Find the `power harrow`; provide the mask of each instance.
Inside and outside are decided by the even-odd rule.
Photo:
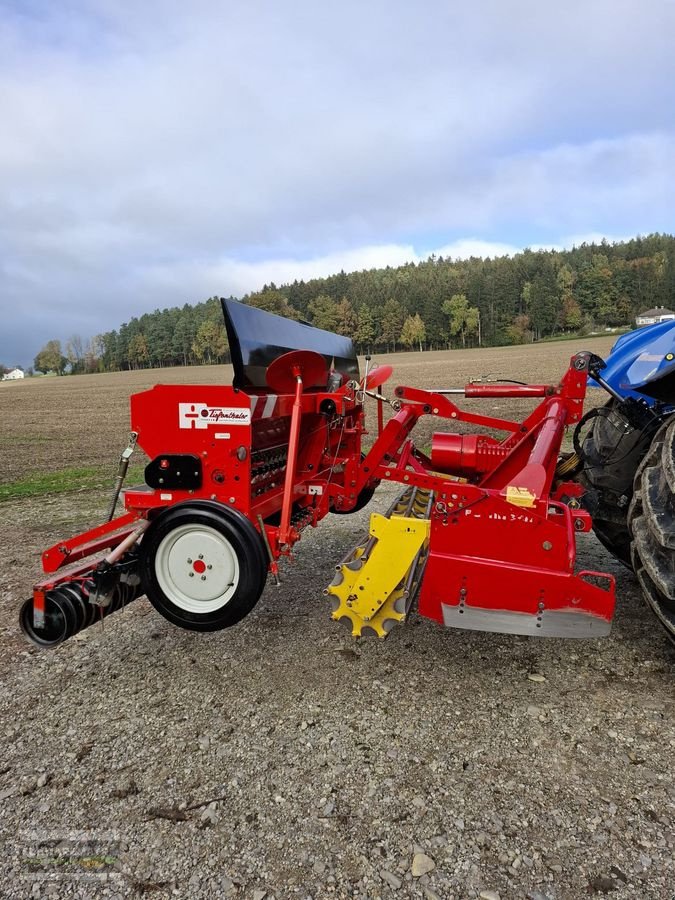
[[[131,442],[123,454],[107,522],[47,549],[41,558],[45,576],[20,610],[21,629],[34,644],[51,648],[145,594],[159,613],[177,626],[196,631],[214,631],[236,624],[254,608],[270,575],[279,583],[279,561],[292,553],[305,528],[317,526],[327,514],[348,514],[364,507],[382,482],[399,486],[387,514],[372,514],[368,532],[337,566],[327,593],[334,620],[345,620],[355,637],[370,632],[383,637],[406,619],[416,599],[419,614],[446,626],[525,635],[591,638],[609,634],[615,605],[615,581],[611,574],[576,569],[576,537],[593,529],[614,554],[634,568],[649,604],[672,638],[675,633],[675,451],[673,327],[653,326],[620,339],[607,363],[591,352],[576,353],[558,384],[527,384],[481,380],[458,388],[422,389],[400,385],[385,397],[391,366],[367,367],[362,379],[351,340],[230,301],[222,301],[234,369],[233,386],[160,385],[131,397]],[[537,404],[522,422],[465,411],[454,402],[461,399],[533,399]],[[114,517],[129,459],[137,442],[149,458],[143,486],[123,490],[124,513]],[[411,435],[421,417],[431,417],[439,426],[426,450],[416,446]],[[377,433],[369,452],[363,452],[366,401],[377,405]],[[607,404],[583,414],[588,381],[606,390]],[[561,452],[566,430],[573,429],[574,450]]]

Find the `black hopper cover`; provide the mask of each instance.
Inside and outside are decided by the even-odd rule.
[[[233,387],[245,390],[252,388],[259,390],[267,390],[266,371],[272,361],[291,350],[313,350],[323,356],[328,368],[332,367],[347,380],[360,378],[357,356],[351,339],[258,309],[235,301],[221,299],[234,371]]]

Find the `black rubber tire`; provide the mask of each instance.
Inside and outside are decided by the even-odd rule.
[[[191,631],[208,632],[220,630],[235,625],[253,609],[261,595],[267,579],[268,562],[260,535],[248,519],[238,511],[218,503],[209,501],[189,501],[172,507],[160,514],[153,522],[141,541],[141,576],[143,588],[148,598],[157,611],[172,624]],[[219,533],[229,544],[238,562],[239,576],[234,593],[218,608],[202,613],[185,610],[161,588],[156,571],[156,556],[162,542],[174,531],[193,525],[196,531],[203,527]]]
[[[604,520],[593,518],[593,529],[594,533],[602,545],[619,561],[632,570],[632,564],[630,550],[630,537],[627,526]]]
[[[675,417],[671,417],[655,435],[649,450],[636,471],[632,499],[628,512],[628,524],[631,540],[631,553],[633,568],[642,588],[646,602],[661,624],[666,630],[671,641],[675,644]]]
[[[627,520],[628,508],[632,495],[635,472],[650,449],[653,432],[633,430],[619,409],[615,400],[610,400],[605,406],[589,412],[585,418],[595,415],[592,426],[589,430],[581,448],[577,446],[575,432],[575,448],[583,461],[583,467],[576,479],[593,491],[597,497],[597,508],[592,510],[593,529],[598,539],[609,552],[631,569],[631,541]]]

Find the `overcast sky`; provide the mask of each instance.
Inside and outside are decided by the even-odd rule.
[[[675,228],[675,4],[670,0],[455,2],[256,2],[252,0],[0,0],[0,363],[28,365],[46,340],[106,331],[146,311],[222,295],[239,296],[264,284],[424,258],[432,251],[454,256],[502,254],[528,246],[567,246],[595,236],[620,237]]]

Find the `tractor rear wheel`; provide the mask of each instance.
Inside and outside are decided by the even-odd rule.
[[[175,505],[159,515],[142,540],[142,580],[148,598],[157,611],[175,625],[193,631],[216,631],[236,624],[250,612],[257,602],[265,586],[268,565],[260,535],[245,516],[232,508],[208,501],[196,501]]]
[[[631,556],[633,568],[642,588],[646,601],[668,633],[670,640],[675,643],[675,417],[671,417],[656,434],[647,453],[636,471],[632,499],[628,512],[628,525],[631,541]]]
[[[591,508],[594,533],[606,549],[627,566],[631,568],[630,539],[627,522],[628,507],[632,494],[635,472],[650,446],[651,436],[634,429],[622,414],[615,400],[610,400],[605,406],[594,409],[587,413],[575,432],[575,448],[583,465],[578,478],[592,493],[594,500]],[[577,432],[587,419],[593,423],[581,445]]]

